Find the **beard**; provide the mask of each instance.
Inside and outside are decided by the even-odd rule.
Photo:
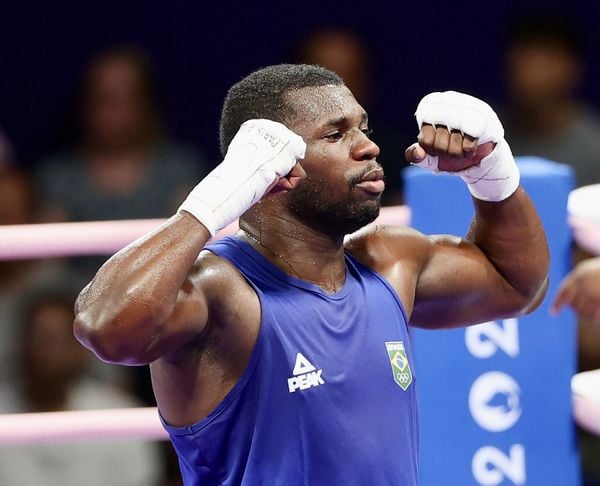
[[[348,188],[345,197],[340,198],[340,191],[335,189],[324,179],[314,180],[309,176],[289,193],[288,206],[298,217],[304,223],[326,233],[336,236],[352,233],[375,220],[379,214],[381,204],[380,197],[372,200],[360,201],[356,200],[353,191],[354,187],[362,177],[362,173],[348,181]]]

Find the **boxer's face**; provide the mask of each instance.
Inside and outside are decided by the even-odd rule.
[[[289,128],[303,137],[307,145],[306,157],[301,163],[308,177],[286,196],[290,208],[303,217],[345,232],[352,232],[375,219],[379,211],[381,194],[383,190],[383,172],[376,160],[380,149],[369,137],[367,114],[346,86],[329,86],[299,89],[288,94],[288,99],[296,113],[295,120],[287,124]]]

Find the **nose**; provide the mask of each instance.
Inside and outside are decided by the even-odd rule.
[[[376,158],[380,153],[380,149],[377,144],[370,139],[364,132],[360,132],[359,138],[356,138],[352,148],[352,157],[356,160],[361,161],[368,160],[372,160]]]

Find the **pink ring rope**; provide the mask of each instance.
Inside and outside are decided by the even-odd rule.
[[[157,409],[152,407],[105,410],[71,411],[59,412],[8,414],[0,415],[0,446],[51,443],[96,441],[106,439],[131,439],[164,440],[168,438],[159,419]],[[0,260],[82,255],[112,254],[136,239],[159,226],[165,220],[126,220],[118,221],[0,226]],[[595,372],[582,373],[573,377],[574,420],[589,431],[600,435],[600,397],[597,392],[600,388],[600,369]],[[383,208],[376,224],[387,224],[410,225],[410,209],[405,206]],[[237,232],[237,221],[217,234],[217,238]],[[581,224],[575,226],[579,233],[588,234]],[[600,254],[600,243],[597,247]]]
[[[37,413],[24,413],[0,415],[0,446],[11,445],[96,441],[104,439],[129,439],[166,440],[168,437],[159,420],[157,409],[153,407],[147,408],[136,408]]]

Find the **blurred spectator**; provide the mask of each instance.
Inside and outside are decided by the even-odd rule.
[[[0,130],[0,171],[4,171],[13,165],[13,158],[12,149],[8,140],[4,134]]]
[[[585,44],[582,29],[569,22],[567,15],[540,12],[538,8],[534,14],[522,16],[509,27],[506,34],[506,77],[509,100],[508,112],[502,117],[513,152],[517,155],[536,155],[571,165],[575,171],[578,185],[586,185],[600,182],[600,115],[576,99],[578,88],[582,85],[585,77]]]
[[[335,27],[324,27],[309,34],[298,46],[295,57],[294,62],[320,65],[337,73],[352,92],[357,100],[368,112],[377,94],[372,82],[371,71],[371,56],[367,47],[361,38],[351,31]],[[402,180],[400,176],[401,171],[407,164],[404,157],[404,147],[409,145],[403,138],[396,127],[384,127],[371,118],[370,127],[375,129],[372,138],[380,147],[381,153],[377,160],[383,165],[386,176],[386,187],[382,199],[384,205],[402,204]]]
[[[331,27],[318,30],[309,35],[299,46],[296,60],[301,63],[316,64],[327,68],[337,73],[352,92],[359,103],[367,106],[373,95],[371,86],[369,53],[362,40],[352,32],[338,28]]]
[[[76,139],[69,150],[43,161],[37,178],[41,191],[44,219],[48,221],[81,221],[165,217],[171,215],[188,192],[208,171],[208,167],[194,150],[167,140],[158,107],[155,77],[147,59],[135,49],[123,48],[102,53],[91,61],[83,78],[78,110],[80,121],[73,134]],[[78,266],[89,278],[103,261],[98,259],[78,260]]]
[[[27,175],[17,169],[8,168],[0,169],[0,225],[6,225],[25,224],[34,222],[35,199],[34,192],[31,182]]]
[[[75,340],[72,332],[73,312],[73,300],[70,295],[53,290],[31,296],[21,315],[18,361],[20,365],[18,385],[0,387],[0,411],[4,413],[37,412],[127,407],[135,406],[134,400],[116,388],[91,380],[84,374],[91,354]],[[161,470],[156,444],[133,440],[115,441],[105,440],[80,444],[61,444],[3,447],[0,456],[0,484],[7,485],[34,486],[43,485],[78,486],[82,485],[145,486],[156,484]]]
[[[136,48],[117,48],[100,54],[91,60],[83,76],[77,112],[79,120],[73,131],[73,143],[69,149],[42,162],[37,178],[43,204],[43,216],[45,221],[85,221],[169,217],[188,193],[210,169],[198,153],[188,147],[169,140],[159,110],[157,80],[148,59]],[[136,395],[146,405],[154,405],[148,366],[132,368],[126,371]],[[102,257],[71,258],[71,265],[82,279],[89,280],[106,258]]]
[[[7,261],[0,259],[0,381],[10,380],[14,378],[15,361],[13,354],[17,330],[17,308],[22,296],[35,286],[58,280],[68,280],[70,276],[63,265],[56,261],[26,260]],[[33,223],[37,199],[31,182],[27,175],[15,169],[7,168],[0,170],[0,225],[12,225]],[[73,285],[79,285],[78,281]]]

